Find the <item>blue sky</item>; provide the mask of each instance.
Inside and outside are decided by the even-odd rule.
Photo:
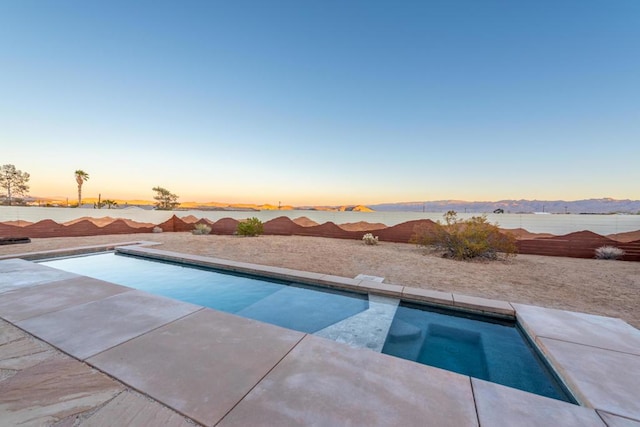
[[[75,198],[74,170],[83,169],[91,175],[83,190],[87,197],[150,199],[154,185],[164,186],[184,200],[287,204],[345,204],[448,199],[477,200],[526,199],[640,198],[640,2],[636,0],[594,1],[265,1],[58,1],[2,0],[0,4],[0,161],[31,173],[31,195]]]

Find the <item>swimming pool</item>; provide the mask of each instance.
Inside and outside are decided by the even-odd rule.
[[[223,311],[308,333],[343,341],[342,333],[359,336],[376,335],[381,338],[379,350],[387,354],[490,381],[560,400],[574,402],[546,365],[514,322],[402,302],[385,300],[381,297],[291,282],[237,274],[143,258],[107,253],[96,255],[43,261],[44,265]]]

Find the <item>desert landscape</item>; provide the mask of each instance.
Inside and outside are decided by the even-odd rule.
[[[138,222],[129,219],[106,217],[102,218],[82,217],[61,224],[48,218],[37,222],[19,221],[0,222],[0,244],[11,243],[17,238],[77,237],[82,236],[162,232],[182,232],[191,231],[198,223],[209,226],[213,235],[235,235],[240,220],[226,217],[215,221],[190,215],[180,218],[174,215],[164,222],[157,224]],[[521,228],[516,229],[502,229],[503,232],[513,234],[517,239],[516,243],[518,252],[523,254],[585,258],[593,258],[596,249],[605,246],[615,246],[624,251],[621,259],[627,261],[640,261],[640,231],[627,232],[604,236],[585,230],[559,236],[543,233],[533,233]],[[382,242],[410,243],[417,227],[433,228],[437,223],[428,219],[411,220],[388,227],[384,224],[361,221],[353,223],[337,224],[330,222],[319,224],[305,217],[292,218],[281,216],[264,222],[264,235],[307,236],[360,240],[365,232],[374,232]]]
[[[158,249],[227,259],[349,277],[364,274],[384,277],[386,283],[397,284],[495,299],[620,318],[636,327],[640,326],[640,263],[619,261],[528,255],[521,254],[508,260],[463,262],[443,258],[439,255],[406,243],[382,242],[375,246],[364,245],[362,241],[321,237],[265,235],[253,238],[228,235],[193,235],[189,232],[166,232],[150,234],[129,234],[74,237],[34,238],[27,244],[0,246],[0,256],[4,255],[100,244],[146,240],[162,243]]]

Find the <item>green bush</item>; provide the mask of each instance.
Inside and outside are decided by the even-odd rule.
[[[443,252],[444,257],[462,260],[478,258],[496,260],[501,253],[506,257],[515,255],[517,251],[515,237],[508,233],[501,232],[497,225],[489,223],[485,215],[463,220],[457,218],[456,212],[450,211],[444,215],[445,222],[438,221],[434,226],[417,226],[410,241],[424,247],[430,247]]]
[[[210,233],[212,229],[209,225],[202,223],[198,223],[194,225],[194,229],[192,230],[192,234],[197,235],[206,235]]]
[[[258,236],[263,234],[263,223],[257,218],[253,217],[239,222],[237,226],[236,234],[243,236]]]

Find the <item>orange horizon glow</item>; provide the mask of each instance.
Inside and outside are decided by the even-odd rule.
[[[328,174],[306,179],[287,178],[287,171],[283,171],[275,184],[262,181],[254,177],[252,170],[247,170],[245,176],[236,174],[234,179],[215,178],[206,178],[196,171],[190,172],[202,178],[190,181],[189,176],[181,174],[167,175],[162,171],[147,172],[134,168],[114,171],[98,163],[81,168],[88,172],[90,177],[82,186],[82,200],[96,199],[100,196],[102,200],[109,199],[131,204],[153,203],[153,187],[161,186],[178,195],[178,202],[185,204],[255,205],[292,206],[348,206],[427,201],[456,200],[466,201],[535,200],[563,200],[567,201],[608,198],[620,200],[628,199],[635,200],[640,199],[640,194],[630,197],[629,189],[619,186],[597,194],[592,187],[580,187],[540,185],[540,180],[524,181],[514,190],[505,190],[490,185],[491,177],[485,182],[477,181],[476,185],[448,186],[435,180],[411,185],[403,184],[412,177],[397,181],[378,179],[378,174],[370,178],[365,175],[356,180],[340,179]],[[29,196],[36,198],[56,200],[62,204],[77,204],[77,185],[73,175],[74,165],[52,167],[35,161],[36,165],[22,164],[15,166],[31,174]]]

